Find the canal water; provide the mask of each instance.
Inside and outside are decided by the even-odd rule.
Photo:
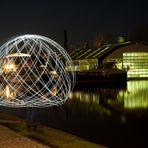
[[[38,121],[51,127],[59,129],[73,134],[93,142],[104,145],[110,147],[148,147],[148,143],[147,139],[148,133],[148,80],[141,80],[137,81],[127,81],[127,86],[123,88],[107,86],[91,87],[80,89],[82,88],[76,88],[71,92],[67,101],[65,104],[59,107],[41,108],[32,109],[20,108],[22,109],[1,107],[0,109],[12,114],[14,114],[28,120]]]

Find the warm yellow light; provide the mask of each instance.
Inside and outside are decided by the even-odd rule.
[[[4,72],[7,73],[16,71],[16,65],[13,63],[8,63],[4,65]]]
[[[4,90],[4,91],[3,95],[9,100],[11,100],[16,97],[16,92],[11,90],[9,86],[6,86]]]
[[[57,92],[57,87],[53,87],[51,93],[52,96],[56,96]]]
[[[54,70],[49,72],[52,74],[55,75],[58,73]]]
[[[8,86],[6,86],[6,98],[9,98],[10,96],[10,91]]]

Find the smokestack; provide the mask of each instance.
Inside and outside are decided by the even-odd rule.
[[[67,43],[68,42],[67,35],[67,30],[65,28],[64,33],[64,49],[67,50],[68,50]]]

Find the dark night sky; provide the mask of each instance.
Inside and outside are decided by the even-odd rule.
[[[148,24],[148,15],[147,2],[142,0],[96,0],[18,0],[13,0],[9,1],[5,0],[6,1],[0,3],[0,43],[8,39],[13,36],[17,35],[26,34],[40,34],[48,37],[58,42],[63,46],[63,33],[66,28],[68,32],[68,39],[69,43],[82,43],[85,41],[89,41],[90,44],[95,34],[101,32],[110,32],[117,36],[122,35],[127,36],[129,32],[133,30],[137,25],[145,23]]]

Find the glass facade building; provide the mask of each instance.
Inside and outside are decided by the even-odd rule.
[[[128,78],[143,78],[148,77],[148,52],[126,52],[124,53],[123,54],[123,68],[126,69],[127,69]]]
[[[127,70],[127,72],[128,78],[132,78],[136,79],[143,78],[148,78],[148,45],[147,43],[129,42],[124,42],[126,43],[118,44],[112,44],[103,46],[95,50],[96,49],[86,49],[74,50],[74,51],[70,53],[70,55],[74,63],[74,65],[73,69],[76,71],[90,70],[97,69],[100,64],[108,62],[116,62],[117,64],[117,68]]]

